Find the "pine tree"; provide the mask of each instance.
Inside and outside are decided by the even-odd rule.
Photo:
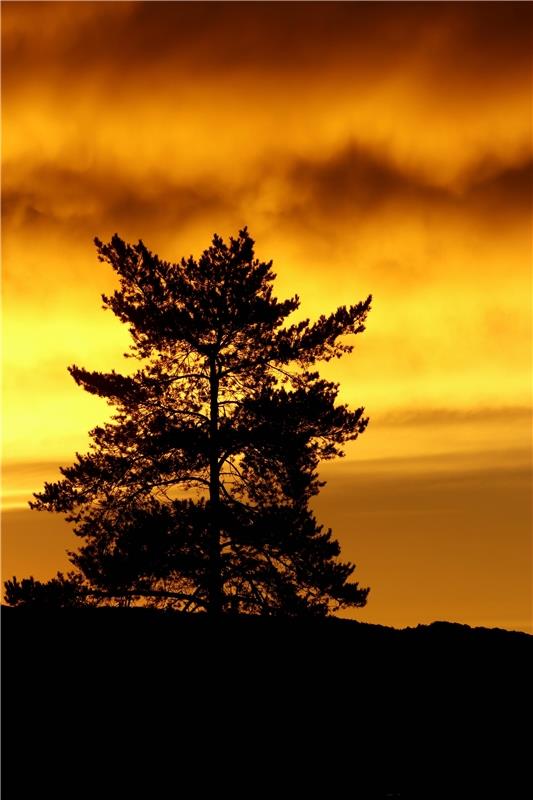
[[[285,325],[286,320],[299,306],[298,296],[279,302],[273,295],[273,265],[256,259],[253,242],[246,228],[226,244],[217,234],[197,261],[192,257],[170,264],[148,250],[142,241],[130,246],[116,234],[107,245],[95,238],[99,260],[110,264],[119,277],[120,287],[102,301],[130,330],[132,342],[128,355],[139,362],[134,374],[92,372],[76,366],[68,368],[76,383],[92,394],[105,398],[115,410],[110,422],[91,431],[92,444],[88,454],[77,454],[74,465],[61,469],[62,480],[47,484],[30,505],[35,509],[64,512],[85,544],[69,556],[78,572],[71,575],[78,594],[99,602],[145,602],[187,610],[204,610],[215,615],[231,611],[273,614],[326,614],[345,607],[365,605],[368,590],[349,580],[355,567],[339,560],[339,543],[318,524],[308,504],[323,484],[318,480],[318,461],[342,455],[342,445],[362,433],[368,422],[361,407],[355,410],[337,402],[338,384],[321,379],[314,364],[340,357],[354,348],[344,337],[362,332],[371,298],[326,316]],[[15,579],[10,584],[10,603],[25,601]]]

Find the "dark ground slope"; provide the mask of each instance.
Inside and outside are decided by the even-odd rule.
[[[292,797],[296,798],[527,797],[531,789],[531,670],[533,638],[524,634],[441,623],[401,631],[344,620],[302,621],[229,617],[216,624],[202,615],[184,616],[135,609],[84,609],[54,612],[2,609],[3,683],[4,800],[37,796],[115,798]]]

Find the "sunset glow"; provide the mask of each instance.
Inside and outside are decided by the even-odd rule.
[[[321,522],[333,528],[347,558],[357,563],[357,580],[372,587],[367,607],[352,616],[397,627],[444,618],[466,623],[532,630],[531,472],[532,300],[531,6],[523,3],[2,3],[2,7],[3,243],[3,574],[47,578],[68,564],[64,551],[78,544],[62,519],[27,510],[30,495],[88,445],[87,431],[111,413],[103,400],[84,394],[65,370],[72,363],[99,370],[126,370],[127,331],[101,307],[100,295],[114,286],[112,271],[96,261],[93,237],[107,240],[115,231],[171,260],[202,252],[215,231],[226,238],[247,224],[260,258],[274,261],[277,297],[300,294],[302,315],[314,317],[374,295],[366,332],[358,337],[353,354],[320,370],[340,383],[342,400],[365,407],[371,421],[367,432],[347,450],[346,459],[324,465],[326,485],[314,504]]]

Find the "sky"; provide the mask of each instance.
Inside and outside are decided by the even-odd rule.
[[[110,415],[104,400],[84,394],[66,372],[71,363],[98,370],[125,368],[122,356],[129,342],[124,326],[101,308],[101,294],[115,286],[111,268],[96,262],[93,236],[106,240],[116,231],[129,242],[139,240],[168,261],[202,252],[215,232],[227,238],[247,224],[261,259],[274,261],[277,297],[300,294],[302,315],[315,316],[374,295],[373,309],[352,354],[320,371],[340,383],[340,399],[366,409],[371,424],[341,459],[321,466],[327,485],[313,503],[320,521],[332,527],[361,584],[372,588],[366,608],[352,612],[357,619],[402,627],[439,619],[532,631],[532,90],[531,5],[527,3],[256,3],[2,2],[2,22],[3,576],[48,578],[68,565],[64,550],[78,543],[61,517],[27,510],[29,497],[88,446],[87,431]]]

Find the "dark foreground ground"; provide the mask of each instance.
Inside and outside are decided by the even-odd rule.
[[[300,621],[248,618],[225,619],[217,625],[201,615],[181,616],[135,609],[86,609],[50,612],[3,608],[3,800],[38,797],[151,798],[362,798],[526,798],[531,792],[531,691],[533,636],[441,623],[401,631],[344,620]]]

